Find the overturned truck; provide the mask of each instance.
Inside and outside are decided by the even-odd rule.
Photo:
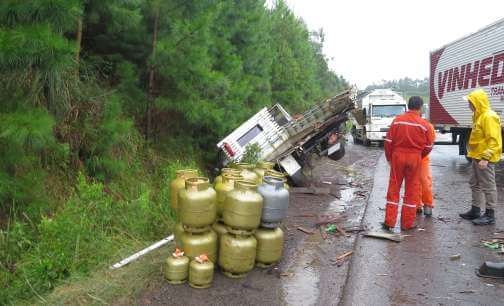
[[[255,144],[260,148],[259,159],[274,162],[279,169],[287,173],[292,183],[297,186],[306,185],[306,178],[302,170],[308,163],[309,155],[315,154],[337,160],[343,157],[345,153],[345,140],[344,133],[345,123],[348,119],[348,113],[355,109],[355,101],[356,91],[352,87],[331,98],[325,100],[314,105],[301,115],[291,116],[281,105],[277,104],[269,108],[265,107],[237,128],[217,144],[220,156],[220,167],[232,162],[240,161],[248,146]]]

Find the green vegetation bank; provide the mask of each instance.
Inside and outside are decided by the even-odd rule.
[[[43,301],[45,295],[64,282],[80,277],[85,278],[135,250],[170,234],[173,218],[169,205],[169,181],[177,168],[191,166],[206,170],[215,160],[215,143],[238,124],[262,107],[279,102],[293,112],[302,111],[311,103],[335,93],[347,85],[345,80],[329,70],[322,51],[324,36],[322,31],[312,33],[280,0],[271,7],[259,0],[109,0],[5,0],[0,4],[0,304],[14,304],[35,299]]]

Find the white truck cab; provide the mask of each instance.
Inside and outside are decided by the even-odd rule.
[[[354,139],[354,143],[361,143],[368,145],[372,142],[383,142],[387,132],[393,120],[396,116],[405,112],[407,108],[407,103],[401,95],[389,89],[376,89],[370,92],[362,92],[357,98],[357,104],[358,108],[353,112],[353,120],[352,135]]]

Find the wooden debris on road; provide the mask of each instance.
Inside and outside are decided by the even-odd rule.
[[[339,260],[337,261],[344,259],[349,256],[353,254],[353,251],[348,251],[337,257],[336,256],[336,260]]]
[[[457,254],[450,256],[450,260],[453,261],[458,260],[462,257],[461,256],[460,254]]]
[[[334,261],[333,265],[337,265],[339,267],[344,263],[347,258],[353,254],[353,251],[348,251],[336,257]]]
[[[372,231],[369,231],[364,233],[364,236],[369,237],[375,238],[384,239],[396,242],[401,242],[402,240],[402,236],[399,234],[388,233]]]
[[[335,225],[338,232],[342,234],[342,235],[346,237],[350,237],[350,236],[344,229],[337,225]]]
[[[295,217],[316,217],[316,216],[315,214],[307,213],[308,214],[303,214],[295,215]]]
[[[314,234],[314,231],[312,230],[307,229],[303,227],[300,226],[296,228],[298,229],[298,230],[310,235]]]
[[[296,194],[297,193],[308,194],[321,195],[321,194],[325,195],[330,193],[330,188],[324,187],[291,187],[289,191],[292,193]]]

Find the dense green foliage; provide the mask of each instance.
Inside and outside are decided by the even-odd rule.
[[[37,0],[31,1],[5,0],[0,2],[0,182],[0,305],[43,294],[71,275],[88,273],[96,267],[105,266],[139,244],[160,238],[171,230],[172,218],[168,202],[169,196],[168,183],[175,169],[187,165],[204,168],[213,161],[215,142],[262,107],[278,103],[295,112],[303,110],[309,105],[346,87],[345,80],[330,71],[322,51],[324,37],[322,31],[311,33],[281,0],[271,8],[266,7],[264,1],[202,0],[195,1],[169,0]]]

